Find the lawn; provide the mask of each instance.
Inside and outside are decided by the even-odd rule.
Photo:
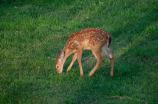
[[[158,25],[158,0],[78,0],[3,0],[0,3],[0,104],[78,104],[154,104],[158,103]],[[84,28],[88,28],[89,27],[99,27],[110,33],[112,36],[112,41],[110,47],[111,52],[115,55],[114,76],[110,77],[110,62],[107,56],[103,52],[101,53],[104,57],[104,61],[92,77],[88,77],[89,73],[95,65],[96,60],[91,51],[84,50],[82,54],[82,62],[84,75],[80,78],[79,67],[76,60],[72,68],[68,73],[66,70],[71,61],[72,55],[67,59],[64,65],[64,70],[61,75],[57,74],[54,64],[58,50],[63,48],[66,41],[70,34]]]

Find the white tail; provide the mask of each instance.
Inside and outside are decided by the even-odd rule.
[[[68,72],[71,68],[75,60],[77,59],[79,64],[80,70],[80,76],[84,75],[83,74],[83,72],[82,68],[81,61],[82,50],[85,49],[90,49],[93,53],[97,60],[97,62],[95,66],[89,74],[89,76],[92,76],[93,74],[99,66],[103,60],[103,58],[100,53],[100,49],[108,56],[111,62],[111,68],[110,75],[113,76],[114,62],[114,55],[110,52],[109,47],[109,46],[111,42],[111,35],[102,29],[100,28],[86,28],[71,34],[68,39],[63,49],[61,50],[59,50],[56,61],[55,62],[55,66],[58,73],[62,73],[63,68],[63,64],[64,64],[67,57],[73,53],[74,53],[74,55],[72,59],[71,63],[67,69]]]

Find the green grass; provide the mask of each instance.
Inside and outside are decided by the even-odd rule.
[[[45,104],[88,104],[143,104],[145,103],[154,104],[158,103],[158,23],[158,0],[114,0],[116,1],[108,0],[59,0],[33,0],[2,0],[0,3],[0,76],[0,104],[8,104],[12,103],[19,104],[30,104],[28,103],[36,104],[40,103]],[[112,42],[110,48],[115,57],[114,76],[110,78],[110,62],[106,56],[102,53],[104,60],[99,68],[92,77],[88,77],[88,74],[95,65],[96,61],[91,51],[83,51],[82,57],[82,61],[84,76],[80,78],[78,62],[76,60],[70,72],[66,72],[66,69],[71,61],[72,55],[68,58],[64,66],[64,71],[62,75],[57,74],[55,69],[54,64],[58,50],[63,47],[69,35],[74,32],[86,27],[99,27],[109,32],[112,36]]]

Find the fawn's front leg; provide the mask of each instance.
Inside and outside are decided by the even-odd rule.
[[[71,68],[77,57],[77,53],[75,53],[69,66],[67,69],[68,72]]]
[[[83,71],[81,61],[82,49],[78,49],[80,50],[77,50],[77,58],[80,69],[80,76],[83,76]]]

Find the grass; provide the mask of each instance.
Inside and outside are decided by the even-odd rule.
[[[19,104],[24,103],[62,104],[76,104],[80,103],[87,104],[136,104],[145,103],[154,104],[158,103],[158,58],[158,4],[157,0],[117,0],[113,1],[109,0],[92,0],[94,1],[86,0],[61,0],[60,2],[57,0],[28,0],[30,1],[24,0],[2,0],[0,6],[0,20],[1,18],[0,27],[0,104],[17,103]],[[90,51],[83,51],[82,61],[84,76],[80,78],[79,71],[79,67],[77,61],[74,64],[70,72],[65,72],[71,60],[72,56],[68,58],[64,66],[64,71],[62,75],[57,74],[54,65],[54,63],[58,50],[63,47],[69,35],[74,32],[86,27],[99,27],[109,32],[112,36],[112,42],[110,48],[115,57],[114,77],[110,77],[110,62],[106,56],[102,53],[104,60],[99,68],[92,77],[88,77],[88,74],[95,64],[96,60]]]

